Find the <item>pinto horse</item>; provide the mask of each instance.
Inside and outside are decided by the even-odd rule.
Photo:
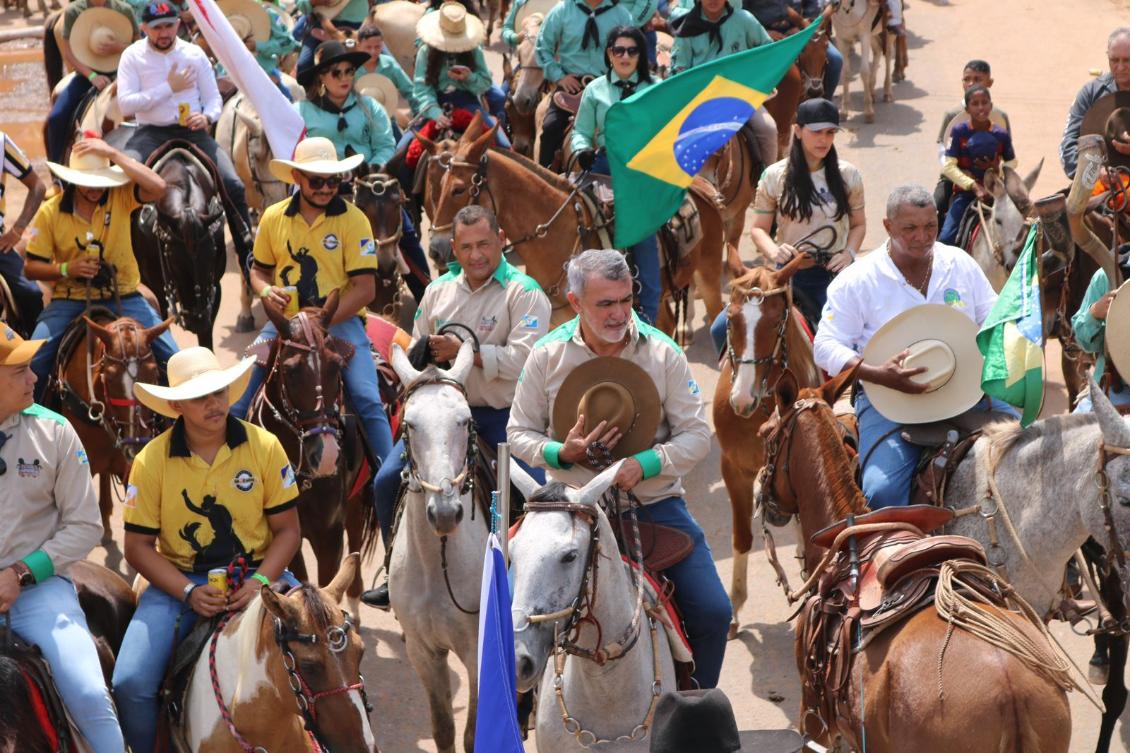
[[[749,554],[753,546],[754,481],[765,460],[765,445],[757,431],[777,407],[773,388],[789,370],[805,387],[819,386],[823,377],[813,361],[812,343],[804,328],[799,310],[792,305],[791,280],[802,260],[798,256],[778,272],[762,267],[752,269],[743,277],[732,282],[728,312],[727,347],[713,401],[713,420],[721,451],[721,471],[730,499],[733,523],[732,536],[734,563],[730,594],[734,612],[729,634],[734,638],[739,627],[739,613],[747,598],[747,574]]]

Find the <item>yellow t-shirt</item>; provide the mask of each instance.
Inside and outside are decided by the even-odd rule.
[[[156,536],[158,551],[181,571],[197,573],[228,565],[238,555],[246,556],[251,564],[259,564],[273,539],[267,517],[294,507],[298,493],[294,472],[277,437],[260,427],[229,417],[226,441],[210,466],[187,448],[183,419],[146,445],[133,461],[123,512],[126,531]]]
[[[300,306],[320,306],[332,290],[344,291],[348,286],[350,277],[363,274],[375,274],[377,267],[376,249],[369,221],[362,211],[339,197],[335,198],[313,224],[309,225],[299,212],[299,196],[295,196],[266,208],[260,221],[253,251],[255,263],[264,268],[273,270],[275,286],[296,286]]]
[[[70,192],[62,192],[47,200],[40,206],[33,221],[26,255],[40,261],[59,264],[72,261],[87,255],[98,257],[100,248],[105,261],[116,266],[116,279],[119,296],[134,293],[140,282],[140,275],[132,244],[130,228],[132,212],[140,206],[131,184],[107,190],[102,201],[93,211],[89,223],[74,213],[72,203],[63,201]],[[86,294],[85,281],[73,278],[63,278],[55,282],[53,297],[84,301]],[[91,297],[97,299],[112,299],[111,291],[91,286]]]

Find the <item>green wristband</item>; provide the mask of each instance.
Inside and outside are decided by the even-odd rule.
[[[87,77],[92,83],[98,76],[102,75],[97,72],[92,70],[88,75]]]
[[[62,278],[68,278],[68,264],[69,263],[65,262],[60,265],[59,270]]]
[[[270,587],[271,584],[269,579],[265,576],[258,572],[256,572],[250,577],[254,580],[260,582],[263,586]]]

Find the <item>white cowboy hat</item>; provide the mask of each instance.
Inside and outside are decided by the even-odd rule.
[[[913,378],[918,383],[930,385],[930,390],[920,394],[910,394],[868,382],[864,386],[868,398],[877,411],[886,418],[899,424],[918,424],[939,421],[958,416],[973,407],[982,396],[981,379],[983,359],[976,342],[978,327],[974,321],[957,309],[941,304],[924,304],[905,311],[890,320],[878,330],[863,349],[863,362],[878,367],[906,349],[909,353],[904,362],[904,368],[926,367],[927,371]]]
[[[354,84],[355,91],[363,95],[369,96],[382,106],[389,115],[393,116],[399,103],[399,93],[394,84],[390,79],[382,74],[374,72],[365,74],[357,78]]]
[[[48,168],[61,180],[67,183],[86,188],[112,188],[128,184],[130,179],[121,168],[111,163],[107,158],[92,154],[79,155],[72,152],[69,157],[67,167],[47,160]]]
[[[265,8],[256,0],[218,0],[217,4],[242,40],[249,34],[253,34],[256,42],[265,42],[270,38],[271,30],[271,20]]]
[[[1105,344],[1109,358],[1124,380],[1130,378],[1130,341],[1125,335],[1126,327],[1130,325],[1130,283],[1126,283],[1119,288],[1107,312],[1105,329],[1107,333]],[[1115,333],[1119,336],[1110,336]]]
[[[294,160],[273,159],[268,166],[273,176],[286,183],[291,184],[295,182],[290,170],[296,169],[302,172],[316,175],[327,176],[337,175],[351,171],[364,160],[364,155],[356,154],[339,161],[333,142],[323,137],[309,137],[299,142],[295,149]]]
[[[525,4],[518,9],[515,15],[514,27],[516,31],[521,31],[524,22],[526,18],[536,13],[541,14],[543,17],[548,14],[551,9],[557,5],[560,0],[526,0]]]
[[[313,10],[324,19],[333,19],[349,4],[350,0],[333,0],[335,1],[328,5],[314,7]]]
[[[417,37],[430,47],[451,53],[467,52],[478,47],[486,40],[485,27],[480,19],[468,13],[465,7],[459,2],[444,2],[438,10],[426,14],[418,21],[416,29]]]
[[[126,16],[108,7],[91,7],[82,11],[73,23],[68,41],[72,52],[77,60],[95,71],[108,73],[116,71],[121,52],[109,55],[103,55],[96,52],[96,48],[103,42],[116,40],[124,46],[129,44],[133,37],[133,26]]]
[[[225,387],[229,388],[229,406],[235,404],[246,390],[255,361],[253,357],[244,358],[238,364],[222,369],[213,351],[203,347],[192,347],[177,352],[168,360],[167,369],[169,387],[136,382],[133,390],[136,398],[147,407],[159,414],[174,418],[181,415],[169,405],[170,401],[190,400],[211,394]]]

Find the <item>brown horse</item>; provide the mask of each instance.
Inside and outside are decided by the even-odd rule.
[[[510,83],[505,105],[512,148],[523,156],[532,157],[537,133],[535,118],[537,108],[548,88],[544,73],[535,58],[535,46],[543,20],[542,14],[534,13],[524,18],[520,31],[523,35],[515,54],[517,65],[512,68],[509,57],[504,57],[505,77]]]
[[[318,564],[319,583],[326,585],[341,562],[347,533],[351,550],[367,551],[375,540],[376,527],[374,516],[363,513],[373,507],[365,497],[368,473],[363,442],[355,422],[344,418],[342,373],[352,348],[328,334],[328,325],[337,309],[339,296],[335,290],[328,297],[323,308],[305,308],[289,319],[270,306],[264,310],[280,335],[271,345],[266,379],[250,405],[250,420],[278,436],[294,469],[300,490],[298,507],[303,535],[310,543]],[[353,613],[358,615],[357,600],[363,587],[359,570],[349,585],[348,593]],[[307,569],[301,550],[296,555],[290,567],[299,580],[307,580]],[[351,357],[368,358],[370,353],[358,352]]]
[[[827,49],[830,42],[825,15],[812,22],[824,25],[805,46],[794,63],[777,85],[775,95],[764,103],[765,109],[774,118],[778,132],[778,154],[787,154],[797,108],[800,103],[812,98],[823,97],[824,87],[823,79],[827,60]],[[768,165],[776,160],[776,155],[762,156]],[[798,26],[797,31],[808,26],[806,22]]]
[[[377,248],[377,289],[374,299],[367,305],[368,309],[396,324],[400,323],[404,282],[401,269],[401,260],[398,244],[403,234],[402,210],[404,199],[399,182],[394,177],[376,172],[363,172],[364,163],[354,179],[353,192],[353,203],[367,216]]]
[[[730,633],[734,638],[739,627],[739,613],[747,598],[747,574],[749,554],[753,545],[752,523],[755,479],[765,460],[765,445],[757,431],[776,408],[774,387],[788,369],[806,387],[820,386],[822,375],[814,363],[811,342],[803,327],[800,312],[792,305],[791,278],[800,264],[799,257],[777,272],[760,266],[731,283],[728,313],[727,346],[713,400],[713,421],[721,452],[721,471],[730,499],[733,520],[732,539],[734,561],[730,595],[733,611]]]
[[[611,241],[598,226],[599,220],[579,199],[576,189],[566,179],[509,150],[493,149],[494,128],[475,138],[463,135],[452,152],[441,153],[437,144],[428,144],[432,159],[445,169],[437,189],[429,179],[428,192],[437,192],[431,239],[433,245],[450,233],[455,212],[470,204],[483,204],[493,209],[510,243],[520,251],[528,274],[537,280],[551,301],[555,326],[573,315],[566,299],[564,263],[573,255],[587,248],[611,246]],[[690,192],[701,217],[704,237],[691,253],[679,262],[677,271],[663,280],[664,294],[657,326],[670,335],[678,324],[670,306],[672,293],[689,285],[693,278],[702,288],[709,322],[721,311],[721,253],[723,224],[710,187],[700,178]],[[477,130],[474,121],[467,133]]]
[[[805,620],[797,622],[797,659],[803,682],[802,731],[825,745],[844,738],[857,749],[864,732],[867,750],[876,753],[913,750],[922,753],[949,751],[1023,751],[1027,753],[1066,752],[1070,741],[1070,710],[1065,693],[1055,682],[1031,669],[1013,654],[982,641],[942,619],[932,608],[925,608],[882,632],[854,655],[835,718],[824,718],[818,693],[836,693],[806,674]],[[771,441],[779,442],[774,471],[765,481],[771,490],[772,504],[780,514],[798,517],[806,542],[813,533],[851,514],[866,512],[866,501],[855,483],[852,459],[843,444],[831,406],[855,376],[850,369],[818,389],[799,389],[789,374],[776,387],[778,405],[789,406],[773,424]],[[1046,639],[1017,614],[993,611],[1032,641],[1046,647]],[[808,572],[815,572],[821,552],[814,547],[805,548]]]
[[[741,137],[732,139],[708,160],[699,174],[717,188],[718,204],[724,225],[725,243],[724,252],[730,274],[734,277],[741,277],[746,270],[739,253],[739,246],[744,230],[747,211],[753,201],[760,176],[766,164],[756,153],[749,140]]]

